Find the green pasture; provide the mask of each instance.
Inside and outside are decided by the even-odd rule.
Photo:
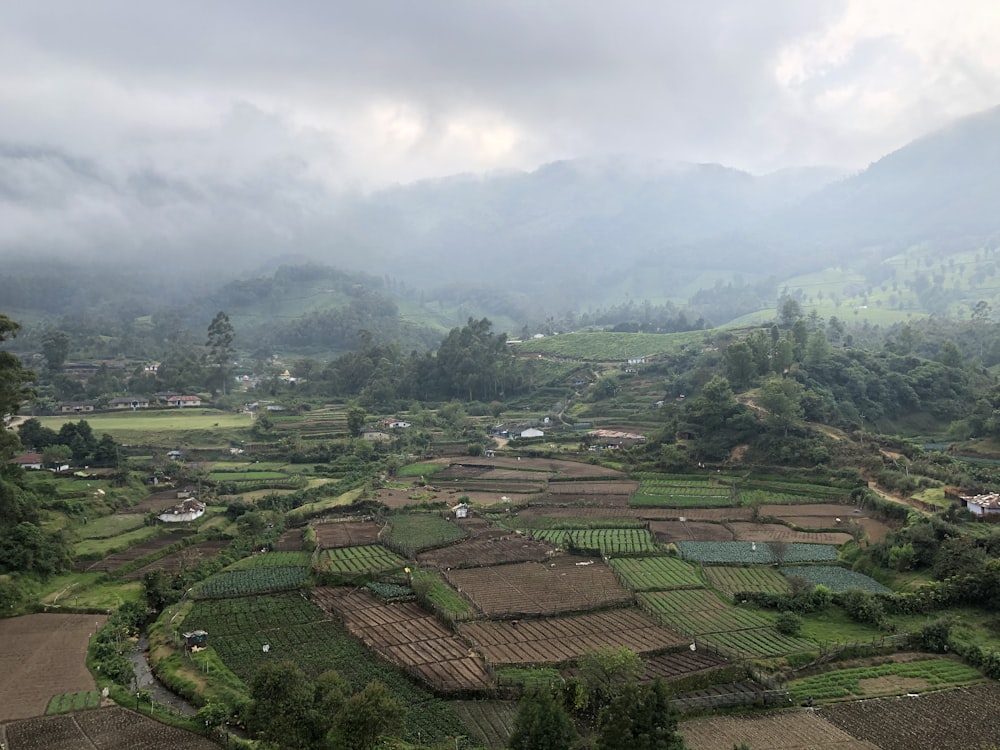
[[[424,569],[420,569],[413,572],[412,584],[419,597],[429,603],[434,610],[450,620],[462,620],[471,619],[476,616],[476,611],[471,603],[444,581],[439,571]]]
[[[114,514],[97,518],[89,518],[88,523],[81,525],[74,530],[72,535],[76,540],[103,539],[120,535],[144,527],[146,516],[140,513],[126,513],[124,514]]]
[[[444,470],[447,466],[441,463],[434,463],[422,462],[420,463],[414,463],[399,467],[396,471],[396,477],[416,478],[430,475]]]
[[[339,495],[335,495],[313,502],[305,504],[286,513],[285,520],[287,525],[292,525],[320,514],[327,510],[351,504],[363,494],[365,488],[358,488]]]
[[[955,660],[937,658],[908,662],[895,662],[873,666],[844,669],[804,678],[790,683],[788,689],[794,702],[802,702],[809,696],[818,701],[829,701],[841,699],[854,699],[871,695],[913,692],[912,688],[903,686],[894,689],[891,684],[881,688],[869,689],[861,681],[890,677],[918,679],[924,681],[927,687],[938,689],[972,684],[983,680],[982,675],[975,669]]]
[[[95,539],[85,539],[73,545],[73,554],[77,557],[89,559],[98,559],[115,552],[119,552],[158,536],[163,528],[159,526],[146,526],[107,538]]]
[[[38,418],[42,425],[58,432],[63,424],[85,419],[97,435],[107,433],[123,444],[136,444],[167,448],[173,448],[180,444],[191,446],[211,446],[224,444],[236,436],[247,437],[251,426],[250,415],[206,409],[174,409],[174,410],[101,413],[45,417]]]
[[[701,344],[706,338],[705,331],[692,331],[683,333],[657,334],[606,332],[576,333],[548,336],[541,339],[532,339],[516,345],[516,351],[520,354],[534,353],[584,361],[623,361],[630,358],[647,357],[677,353],[688,346]]]

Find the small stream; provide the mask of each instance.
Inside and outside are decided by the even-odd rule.
[[[184,699],[172,692],[155,677],[150,668],[146,655],[149,645],[148,639],[145,633],[141,633],[139,639],[129,657],[133,667],[135,683],[133,693],[138,690],[147,690],[155,703],[169,706],[174,712],[187,716],[192,716],[196,714],[198,709]]]

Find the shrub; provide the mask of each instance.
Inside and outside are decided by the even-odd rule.
[[[778,632],[784,635],[790,636],[794,636],[798,635],[802,624],[801,620],[797,615],[790,611],[783,611],[777,617],[775,623],[775,627]]]

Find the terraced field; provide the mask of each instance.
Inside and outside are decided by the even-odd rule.
[[[709,582],[717,589],[732,596],[742,593],[770,593],[775,594],[788,593],[790,589],[787,578],[774,568],[769,566],[749,566],[745,567],[725,566],[705,566],[705,574]]]
[[[313,525],[317,546],[325,548],[372,545],[377,544],[382,527],[378,524],[373,522],[347,521],[348,522],[318,523]]]
[[[630,558],[615,558],[609,561],[610,568],[618,575],[623,584],[634,591],[651,591],[690,587],[701,587],[703,583],[697,567],[678,558],[664,557]]]

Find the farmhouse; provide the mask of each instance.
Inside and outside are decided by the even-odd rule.
[[[168,405],[179,407],[196,407],[201,406],[202,403],[200,398],[196,396],[185,395],[171,396],[167,401]]]
[[[95,410],[95,406],[93,402],[68,402],[61,404],[60,409],[61,413],[73,413],[92,412]]]
[[[392,429],[402,429],[410,427],[411,423],[405,421],[397,418],[390,418],[392,417],[383,419],[381,423],[385,428]]]
[[[174,523],[190,521],[194,520],[204,515],[207,506],[194,498],[188,498],[159,514],[157,518],[162,521],[168,523]]]
[[[141,408],[148,408],[150,403],[147,398],[137,397],[121,397],[112,399],[108,401],[108,407],[112,409],[125,409],[130,408],[134,409]]]
[[[42,468],[42,456],[38,453],[30,452],[19,455],[13,458],[9,459],[8,463],[17,465],[25,469],[33,469],[38,470]]]
[[[996,514],[1000,514],[1000,493],[991,493],[972,496],[961,495],[960,498],[967,509],[974,514],[978,516],[983,516]]]

